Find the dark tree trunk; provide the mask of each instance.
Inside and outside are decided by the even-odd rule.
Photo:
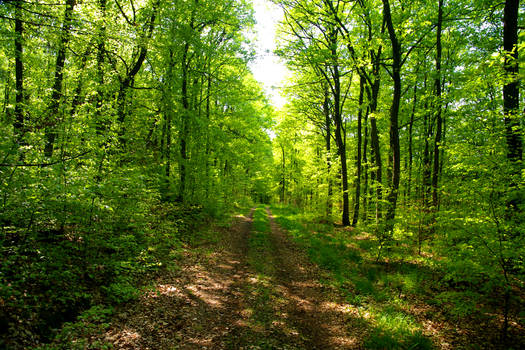
[[[106,128],[105,124],[102,120],[102,104],[104,100],[104,89],[103,89],[105,81],[104,76],[105,47],[106,37],[106,28],[105,24],[106,16],[106,0],[99,0],[99,5],[102,18],[102,24],[99,30],[98,36],[97,51],[97,83],[99,84],[97,87],[97,92],[95,100],[95,112],[97,129],[97,133],[102,134]]]
[[[209,197],[210,184],[211,184],[209,173],[210,163],[209,165],[210,151],[211,153],[210,146],[210,134],[209,130],[211,114],[211,105],[210,101],[211,97],[211,88],[212,84],[211,69],[211,63],[209,63],[208,66],[207,84],[206,99],[206,143],[205,152],[206,156],[205,165],[205,175],[206,181],[205,196],[207,200]]]
[[[393,229],[397,200],[400,178],[400,152],[399,139],[398,120],[401,92],[401,78],[400,74],[401,64],[401,49],[393,26],[389,2],[388,0],[383,0],[384,19],[387,27],[392,48],[393,63],[392,70],[392,77],[394,85],[393,99],[390,111],[390,146],[392,154],[392,175],[391,186],[388,198],[389,205],[386,216],[387,224],[386,231],[390,233]]]
[[[119,137],[119,141],[121,145],[125,144],[124,136],[125,132],[124,123],[127,114],[128,96],[129,89],[133,86],[136,75],[138,74],[147,55],[148,50],[147,45],[147,41],[152,37],[156,16],[157,10],[160,0],[153,4],[151,16],[143,29],[145,33],[144,37],[140,38],[138,46],[138,56],[135,61],[131,66],[126,75],[121,81],[119,91],[117,97],[117,119],[120,125]]]
[[[440,161],[439,161],[442,132],[442,106],[441,99],[442,95],[441,86],[441,59],[442,53],[441,34],[442,28],[443,6],[443,0],[439,0],[438,11],[438,15],[436,37],[436,75],[434,84],[436,101],[436,130],[434,146],[433,175],[432,173],[432,207],[434,212],[436,212],[438,207],[438,191],[439,169]]]
[[[179,173],[179,180],[180,178],[178,199],[180,202],[184,202],[184,197],[186,185],[186,169],[188,157],[187,152],[187,139],[189,136],[189,107],[188,84],[188,70],[189,66],[188,57],[190,43],[186,42],[183,49],[182,64],[182,75],[181,96],[181,100],[183,108],[183,113],[181,122],[180,139],[180,152]]]
[[[413,101],[412,111],[410,117],[408,135],[408,170],[407,191],[407,195],[409,201],[411,197],[412,176],[413,164],[413,129],[415,113],[416,108],[417,104],[417,86],[418,85],[414,84]]]
[[[377,111],[377,105],[380,83],[379,71],[378,69],[374,76],[374,82],[371,89],[370,108],[370,113],[369,117],[370,121],[371,153],[372,162],[375,166],[375,171],[372,172],[372,182],[375,186],[376,194],[376,211],[375,215],[376,219],[376,223],[378,223],[382,216],[381,201],[382,203],[382,164],[379,140],[379,134],[376,121],[375,114]],[[376,60],[380,60],[377,56]]]
[[[364,120],[365,129],[364,133],[363,152],[363,160],[364,166],[363,177],[364,181],[363,188],[363,197],[362,220],[366,223],[368,220],[368,196],[369,198],[368,189],[368,168],[369,168],[367,151],[368,153],[368,121],[369,107],[367,107]]]
[[[285,203],[286,182],[286,172],[285,153],[285,149],[283,144],[281,144],[282,156],[282,178],[281,197],[281,203]]]
[[[46,124],[48,124],[46,132],[46,143],[44,152],[47,157],[52,157],[54,147],[54,143],[57,136],[56,125],[58,121],[57,116],[59,111],[60,103],[62,96],[62,91],[66,51],[70,38],[70,33],[73,11],[75,4],[75,0],[67,0],[64,14],[64,18],[61,30],[61,37],[59,45],[59,50],[57,54],[55,68],[55,72],[50,103],[47,112],[47,119]]]
[[[354,201],[354,210],[352,222],[352,226],[355,226],[357,223],[359,218],[360,200],[361,183],[362,163],[361,165],[362,157],[362,151],[361,147],[362,143],[362,114],[364,94],[364,87],[365,81],[363,76],[360,79],[359,106],[358,115],[357,138],[357,146],[356,169],[355,196]]]
[[[330,218],[332,214],[332,182],[330,172],[331,174],[331,123],[329,105],[329,99],[328,90],[325,86],[324,92],[323,109],[325,120],[325,127],[326,129],[325,140],[327,155],[326,154],[327,170],[327,179],[328,183],[327,196],[327,217]]]
[[[333,113],[335,125],[335,137],[341,164],[341,176],[343,196],[343,202],[342,225],[345,226],[350,226],[349,209],[348,176],[346,157],[346,149],[344,139],[344,130],[341,112],[342,112],[341,99],[341,91],[339,67],[337,61],[337,50],[336,46],[337,40],[337,33],[335,32],[330,34],[331,40],[331,48],[332,59],[334,62],[332,66],[333,82],[333,90],[334,100]]]
[[[80,67],[73,99],[72,98],[71,106],[70,115],[74,116],[77,112],[78,108],[83,102],[82,97],[82,89],[84,77],[82,72],[84,71],[92,49],[90,44],[88,44],[82,56]]]
[[[15,4],[15,34],[14,38],[15,48],[15,85],[16,89],[15,94],[15,101],[14,112],[15,116],[14,125],[14,129],[16,141],[19,146],[21,145],[22,139],[24,132],[24,104],[25,100],[24,95],[24,77],[23,54],[23,26],[21,6],[23,1],[17,0]]]
[[[507,148],[507,158],[514,164],[522,160],[522,145],[521,130],[519,110],[519,84],[518,75],[519,71],[517,42],[518,44],[518,22],[519,0],[506,0],[504,11],[504,36],[503,41],[505,53],[505,61],[504,68],[508,76],[512,76],[512,81],[504,85],[503,89],[504,107]],[[514,171],[519,171],[518,166]]]
[[[422,164],[423,162],[422,177],[422,190],[421,194],[422,198],[422,205],[426,208],[430,206],[431,180],[431,170],[432,168],[430,152],[430,146],[429,141],[433,132],[432,131],[432,121],[428,113],[425,112],[424,117],[424,146]],[[428,108],[427,104],[425,104],[425,110]]]

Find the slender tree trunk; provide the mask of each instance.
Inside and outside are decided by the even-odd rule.
[[[120,145],[125,145],[124,133],[125,134],[124,122],[127,114],[128,96],[129,89],[133,86],[136,75],[138,74],[147,55],[148,50],[147,43],[152,36],[157,12],[160,0],[158,0],[153,3],[152,12],[150,17],[144,28],[145,36],[140,38],[137,47],[139,53],[135,61],[131,66],[126,76],[122,79],[117,97],[117,119],[120,125],[119,138]]]
[[[362,158],[362,151],[361,147],[362,143],[362,115],[364,92],[364,86],[365,82],[364,77],[361,76],[360,81],[359,104],[358,118],[357,135],[357,148],[356,171],[355,193],[354,204],[354,210],[352,222],[352,226],[355,226],[357,224],[359,217],[360,195],[361,188]]]
[[[401,48],[399,43],[393,26],[389,2],[388,0],[382,0],[383,4],[383,11],[384,19],[387,27],[392,48],[393,63],[392,72],[392,78],[394,83],[394,87],[392,103],[390,111],[390,146],[392,154],[392,183],[388,197],[389,204],[386,216],[387,223],[387,227],[386,231],[390,233],[393,229],[397,200],[400,178],[400,151],[399,138],[398,119],[401,94],[401,78],[400,74],[401,64]]]
[[[102,119],[102,106],[104,99],[104,86],[105,82],[104,75],[104,67],[106,48],[105,50],[106,34],[106,27],[105,23],[106,19],[106,0],[99,0],[99,4],[101,19],[101,25],[99,29],[97,47],[97,83],[98,83],[95,100],[95,110],[97,133],[99,134],[103,134],[107,126]]]
[[[413,101],[412,111],[410,116],[408,138],[408,170],[407,191],[407,195],[409,201],[411,197],[412,176],[413,164],[413,129],[415,113],[416,108],[417,104],[417,86],[418,85],[414,84]]]
[[[209,197],[210,184],[211,184],[209,173],[210,163],[209,159],[210,153],[210,132],[209,132],[211,113],[211,105],[210,101],[211,97],[211,88],[212,84],[211,69],[211,63],[208,63],[207,87],[206,96],[206,137],[205,158],[206,156],[205,163],[205,175],[206,181],[205,198],[208,199]]]
[[[286,172],[285,153],[285,149],[283,144],[281,144],[282,156],[282,178],[281,197],[281,203],[285,203],[286,182]]]
[[[421,192],[422,206],[424,211],[427,212],[431,205],[431,184],[432,164],[432,160],[430,146],[430,141],[432,137],[433,133],[433,120],[428,112],[425,112],[423,120],[424,138],[423,136],[424,145],[422,163],[422,181]],[[425,74],[424,85],[425,92],[427,88],[427,77]],[[429,110],[428,104],[426,101],[424,104],[424,110],[427,111]]]
[[[328,90],[325,85],[324,94],[323,107],[323,111],[325,118],[325,127],[326,131],[325,138],[326,149],[327,175],[328,186],[327,193],[327,217],[330,218],[332,214],[332,210],[333,206],[332,201],[332,192],[331,167],[331,123],[329,105],[329,99]]]
[[[363,177],[364,181],[363,188],[363,197],[362,220],[366,223],[368,220],[368,196],[369,198],[368,189],[368,170],[369,168],[367,152],[368,152],[368,121],[369,107],[367,107],[364,120],[365,129],[364,133],[363,154],[363,160],[364,166]]]
[[[506,0],[504,11],[504,38],[505,62],[504,67],[507,74],[512,77],[512,81],[504,85],[503,90],[506,133],[507,148],[508,146],[507,157],[512,163],[516,163],[522,160],[522,156],[523,148],[522,144],[519,108],[519,84],[518,75],[519,71],[518,58],[518,50],[517,46],[518,40],[518,22],[519,0]]]
[[[57,54],[55,68],[55,72],[50,103],[47,112],[47,118],[46,143],[44,152],[47,157],[52,157],[54,147],[54,143],[57,136],[56,125],[59,120],[57,119],[62,95],[62,91],[66,51],[70,38],[70,33],[73,11],[75,4],[75,0],[67,0],[64,14],[64,18],[61,30],[61,37],[59,45],[59,50]]]
[[[23,32],[22,9],[21,11],[23,0],[17,0],[15,4],[15,34],[14,38],[15,50],[15,102],[14,111],[15,117],[14,124],[15,140],[18,145],[21,146],[24,132],[24,105],[25,101],[24,94],[24,76],[23,53]]]
[[[189,47],[190,45],[188,41],[184,44],[182,60],[182,75],[181,96],[181,100],[183,108],[183,113],[181,122],[180,139],[180,152],[179,175],[180,178],[178,199],[180,202],[184,202],[184,197],[186,185],[186,169],[188,157],[187,152],[187,139],[189,136],[189,108],[188,85],[188,72],[189,64],[188,59]]]
[[[503,95],[504,121],[506,130],[507,158],[511,165],[511,173],[513,178],[510,181],[509,189],[511,193],[506,205],[508,209],[507,218],[518,218],[520,215],[514,215],[516,212],[521,211],[520,207],[523,202],[523,198],[512,192],[516,192],[521,171],[522,171],[523,147],[521,124],[523,117],[519,110],[519,82],[518,45],[518,24],[519,0],[506,0],[504,10],[504,32],[503,43],[505,54],[504,68],[508,77],[512,77],[511,81],[503,86]]]
[[[372,88],[369,120],[370,118],[370,130],[371,144],[372,162],[375,166],[375,170],[373,173],[372,181],[376,191],[376,211],[375,213],[376,223],[378,223],[382,216],[381,201],[382,203],[382,164],[379,140],[379,134],[375,114],[377,111],[377,101],[379,89],[379,76],[377,76],[374,81]]]
[[[88,44],[85,50],[82,55],[82,60],[81,58],[79,73],[77,78],[76,87],[74,91],[74,96],[71,103],[71,108],[69,114],[74,117],[77,111],[79,106],[83,104],[82,94],[82,90],[84,79],[85,78],[83,73],[87,64],[92,49],[91,44]]]
[[[367,89],[370,111],[369,117],[370,121],[371,161],[375,169],[371,173],[371,191],[374,186],[375,188],[376,195],[375,210],[375,220],[377,225],[382,217],[382,164],[380,149],[379,136],[377,125],[376,117],[380,87],[380,63],[382,51],[382,45],[378,49],[377,53],[370,51],[371,63],[373,68],[372,75],[373,80],[369,90]],[[370,29],[369,34],[369,40],[372,40],[372,34]]]
[[[436,37],[436,75],[434,84],[436,101],[436,130],[434,146],[433,175],[432,173],[432,207],[434,212],[436,212],[438,207],[438,190],[439,168],[440,163],[439,159],[442,133],[442,106],[441,99],[442,95],[441,86],[441,61],[442,53],[441,34],[442,28],[443,6],[443,0],[438,0],[438,15]]]
[[[333,90],[334,100],[333,113],[335,125],[335,137],[341,164],[341,176],[343,196],[342,226],[350,226],[349,209],[348,176],[346,156],[346,150],[343,133],[344,131],[343,122],[341,113],[342,109],[340,97],[341,97],[341,91],[339,67],[337,61],[337,33],[333,31],[330,35],[332,41],[331,50],[332,58],[334,62],[332,66],[332,72],[334,81]]]

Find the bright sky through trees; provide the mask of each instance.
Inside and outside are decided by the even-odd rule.
[[[285,65],[273,53],[276,44],[276,29],[278,22],[282,19],[283,15],[282,10],[277,6],[266,0],[254,0],[253,4],[257,23],[255,27],[257,39],[256,44],[257,59],[250,65],[255,78],[262,83],[266,92],[271,99],[273,105],[278,108],[282,107],[287,101],[280,92],[280,88],[283,84],[283,80],[287,77],[288,71]]]

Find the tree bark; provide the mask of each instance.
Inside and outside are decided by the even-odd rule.
[[[362,143],[362,114],[364,94],[364,89],[365,79],[361,75],[360,80],[359,105],[358,115],[357,136],[357,146],[356,169],[355,191],[354,204],[354,210],[352,222],[352,226],[355,226],[357,224],[359,217],[360,201],[361,183],[362,163],[361,165],[362,157],[362,151],[361,147]]]
[[[369,117],[370,121],[371,154],[372,162],[375,167],[375,171],[372,171],[372,182],[375,186],[376,196],[376,212],[375,214],[376,222],[377,224],[382,217],[382,211],[381,207],[382,197],[382,164],[379,140],[379,134],[375,114],[377,111],[377,106],[380,83],[379,68],[374,73],[374,81],[371,88],[370,105],[370,113]],[[377,62],[377,67],[379,67],[379,53],[376,58]]]
[[[23,53],[23,25],[21,9],[23,0],[17,0],[15,4],[15,35],[14,39],[15,49],[15,103],[14,110],[15,118],[14,122],[15,142],[21,147],[22,139],[24,132],[24,104],[25,100],[24,95],[24,76]]]
[[[325,85],[324,89],[323,110],[325,121],[325,127],[326,131],[325,138],[326,149],[327,177],[328,184],[327,195],[327,217],[330,218],[332,214],[332,182],[330,174],[331,172],[331,135],[331,123],[329,105],[329,99],[328,90]]]
[[[106,19],[106,0],[99,0],[99,6],[101,14],[101,21],[102,23],[99,29],[97,47],[97,83],[99,84],[97,87],[97,91],[95,99],[95,110],[97,133],[102,134],[106,127],[105,123],[101,120],[102,118],[102,113],[101,109],[104,98],[104,94],[103,90],[104,86],[104,65],[105,57],[106,27],[105,23]]]
[[[432,208],[433,212],[436,212],[438,207],[438,186],[440,163],[439,159],[442,133],[442,105],[441,100],[442,96],[441,85],[441,59],[442,53],[441,34],[442,28],[443,6],[443,0],[438,0],[438,15],[436,35],[436,75],[434,83],[436,102],[435,100],[436,114],[436,130],[434,146],[433,175],[432,173]]]
[[[52,157],[54,148],[54,143],[57,136],[56,125],[58,121],[57,117],[62,96],[62,88],[63,82],[66,51],[70,38],[71,23],[73,11],[75,4],[75,0],[67,0],[64,14],[64,18],[61,30],[61,37],[59,45],[59,50],[57,54],[55,68],[55,72],[50,103],[47,112],[47,122],[48,126],[46,132],[46,143],[44,153],[46,157]]]
[[[393,98],[390,113],[390,146],[392,154],[392,173],[391,186],[388,198],[389,203],[386,216],[387,225],[385,232],[392,233],[394,222],[400,178],[400,152],[399,139],[398,120],[401,92],[401,78],[400,74],[401,64],[401,50],[392,21],[389,0],[382,0],[383,4],[383,15],[387,27],[392,48],[392,55],[393,59],[392,70],[392,77],[394,85]]]
[[[183,48],[182,65],[181,99],[183,109],[183,113],[181,122],[180,141],[180,152],[179,173],[179,181],[180,179],[179,188],[178,201],[184,202],[185,198],[184,197],[186,185],[186,165],[188,159],[187,150],[187,139],[189,135],[189,107],[188,84],[188,70],[189,66],[188,57],[190,43],[187,40]]]
[[[346,155],[346,150],[345,143],[343,139],[344,135],[343,134],[344,130],[342,116],[341,99],[341,93],[340,74],[337,59],[337,32],[330,33],[332,62],[333,85],[334,104],[333,109],[333,114],[335,126],[335,137],[341,164],[341,176],[343,196],[342,226],[350,226],[349,209],[348,177]]]
[[[158,0],[153,3],[151,15],[148,21],[143,29],[145,33],[144,37],[139,38],[139,44],[137,45],[139,53],[135,61],[127,72],[126,76],[121,81],[118,94],[117,95],[117,120],[120,124],[119,141],[122,146],[125,143],[124,138],[125,130],[123,125],[126,117],[127,108],[127,97],[129,89],[133,86],[136,75],[138,74],[147,55],[148,50],[147,41],[152,37],[155,21],[160,0]]]
[[[504,69],[508,76],[512,77],[512,81],[504,85],[503,90],[504,108],[506,132],[507,152],[507,158],[514,164],[522,160],[522,151],[523,151],[519,110],[519,84],[518,75],[519,71],[518,58],[518,50],[517,46],[518,40],[518,22],[519,0],[506,0],[504,10],[504,19],[503,24],[504,34],[503,43],[505,54],[505,58]]]
[[[363,160],[364,166],[363,177],[364,181],[363,188],[363,194],[362,199],[363,197],[362,220],[366,223],[368,220],[368,199],[369,195],[368,190],[368,170],[369,168],[367,151],[368,153],[368,121],[369,107],[367,107],[364,120],[365,129],[364,131],[363,154]]]
[[[413,100],[413,104],[411,113],[410,117],[408,135],[408,169],[407,192],[407,197],[409,201],[411,197],[412,178],[413,162],[413,129],[415,113],[416,108],[417,104],[417,86],[418,85],[414,84]]]

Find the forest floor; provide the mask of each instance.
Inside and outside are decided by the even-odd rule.
[[[322,278],[322,273],[276,224],[268,209],[252,209],[248,216],[237,216],[231,227],[221,229],[221,239],[187,252],[180,262],[181,268],[176,271],[167,271],[159,276],[150,289],[137,300],[118,310],[108,329],[98,340],[119,349],[344,349],[361,348],[358,329],[351,330],[345,325],[349,310],[334,290],[319,283]],[[256,210],[262,213],[258,230],[254,229],[253,217]]]

